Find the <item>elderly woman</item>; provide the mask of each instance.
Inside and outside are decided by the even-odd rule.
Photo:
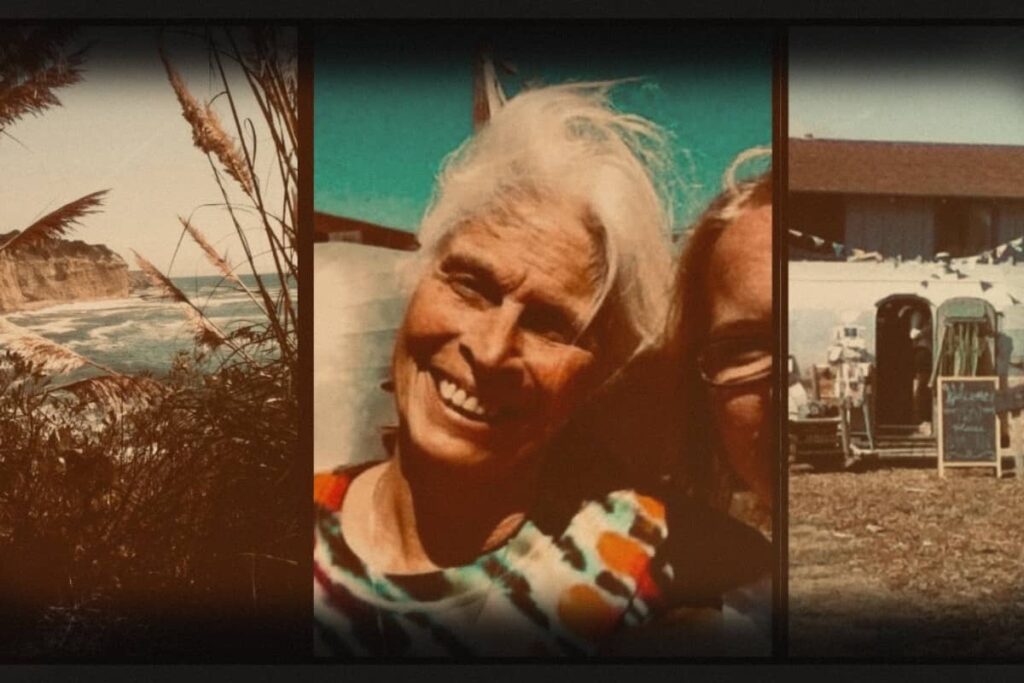
[[[542,655],[591,653],[620,628],[646,621],[657,607],[660,564],[651,561],[667,534],[661,502],[633,491],[581,482],[611,480],[600,461],[579,444],[592,397],[606,391],[635,356],[658,339],[664,320],[671,265],[668,236],[671,219],[661,135],[647,120],[614,111],[607,102],[607,84],[575,84],[529,90],[508,101],[481,131],[448,158],[419,231],[422,259],[393,354],[392,375],[399,424],[392,455],[387,461],[343,469],[315,479],[314,588],[317,650],[324,655]]]

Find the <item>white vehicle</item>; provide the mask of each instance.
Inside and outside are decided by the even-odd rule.
[[[1024,381],[1024,268],[1010,264],[973,263],[969,266],[939,262],[830,262],[796,261],[789,263],[789,352],[806,373],[800,378],[814,401],[851,399],[855,405],[863,391],[865,431],[877,437],[873,448],[888,455],[934,455],[933,419],[936,377],[997,375],[1004,390]],[[817,377],[821,368],[839,366],[839,376]]]

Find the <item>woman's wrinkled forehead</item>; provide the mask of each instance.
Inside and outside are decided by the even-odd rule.
[[[515,236],[518,242],[525,235],[529,243],[544,251],[572,250],[566,254],[567,262],[585,264],[591,282],[599,289],[607,269],[604,231],[585,203],[574,199],[548,196],[534,188],[512,191],[454,222],[433,248],[432,260],[436,263],[450,251],[453,240],[471,228],[474,233],[487,235],[499,242],[507,236]],[[586,235],[585,241],[578,239],[581,233]]]
[[[711,316],[710,329],[741,323],[770,326],[772,314],[772,227],[771,204],[748,208],[723,230],[711,251],[705,285],[707,289]]]

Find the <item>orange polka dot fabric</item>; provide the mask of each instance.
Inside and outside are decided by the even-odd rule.
[[[560,535],[548,535],[528,520],[506,544],[466,565],[423,574],[398,576],[379,572],[358,558],[345,541],[340,510],[348,484],[365,466],[316,477],[314,484],[314,611],[317,654],[337,657],[456,656],[578,656],[596,653],[621,630],[647,622],[659,610],[663,584],[671,578],[671,569],[655,559],[668,534],[662,502],[627,490],[610,493],[603,500],[584,503]]]
[[[573,632],[586,640],[595,641],[603,638],[614,629],[621,615],[620,610],[595,587],[584,583],[578,583],[567,588],[562,594],[558,604],[558,615],[564,625]]]

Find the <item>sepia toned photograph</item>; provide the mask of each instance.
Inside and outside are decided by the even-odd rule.
[[[958,26],[953,12],[861,3],[833,19],[819,2],[803,17],[714,6],[622,9],[576,3],[567,14],[549,4],[527,12],[385,6],[163,7],[164,18],[146,19],[146,10],[84,5],[62,20],[55,4],[20,1],[0,24],[0,670],[68,670],[75,665],[325,665],[345,678],[397,664],[541,664],[587,662],[711,669],[794,663],[826,667],[1015,669],[1024,648],[1024,23],[985,0]]]
[[[314,510],[313,605],[315,654],[328,657],[439,657],[728,656],[769,657],[772,653],[772,521],[778,448],[770,389],[774,364],[771,145],[773,32],[763,29],[602,26],[358,26],[317,30],[314,47]]]
[[[793,656],[868,657],[1021,657],[1024,622],[1024,533],[1019,522],[1024,512],[1024,431],[1021,418],[1024,359],[1024,105],[1021,32],[1018,28],[892,27],[792,28],[789,41],[788,246],[789,653]]]
[[[0,32],[0,266],[0,660],[194,660],[299,656],[307,644],[297,631],[308,583],[297,581],[305,527],[289,493],[309,469],[297,460],[297,99],[296,30],[285,27],[185,27],[25,25],[5,23]]]

